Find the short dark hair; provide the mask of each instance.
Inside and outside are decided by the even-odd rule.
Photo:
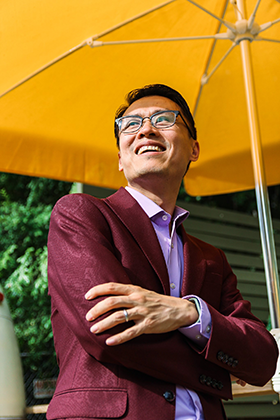
[[[188,105],[186,101],[181,94],[177,91],[166,85],[160,84],[150,84],[138,89],[133,90],[128,93],[126,97],[126,103],[117,109],[114,119],[122,117],[125,112],[131,104],[140,99],[144,97],[153,96],[161,96],[169,99],[176,103],[181,108],[182,112],[188,123],[190,131],[194,140],[198,139],[197,138],[197,133],[194,120]],[[114,130],[118,148],[119,148],[119,129],[117,124],[115,122]]]

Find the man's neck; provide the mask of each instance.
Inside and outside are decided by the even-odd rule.
[[[160,186],[159,184],[154,187],[150,184],[148,186],[138,183],[132,182],[127,185],[132,188],[141,193],[154,202],[171,215],[173,214],[176,203],[177,197],[179,190],[172,190],[165,185]]]

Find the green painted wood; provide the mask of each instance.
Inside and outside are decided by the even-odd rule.
[[[216,222],[207,220],[198,220],[191,216],[189,216],[184,223],[185,230],[192,235],[192,231],[204,233],[205,232],[210,233],[216,236],[228,237],[241,239],[255,241],[260,241],[260,235],[258,230],[244,227],[244,226],[240,227],[237,225],[224,224],[220,222]]]
[[[267,297],[266,288],[265,284],[260,284],[262,285],[256,284],[250,284],[242,282],[241,283],[240,278],[238,282],[241,293],[242,291],[243,296],[262,297],[263,297],[267,305]]]
[[[228,250],[237,250],[240,252],[242,251],[248,253],[259,255],[263,252],[261,250],[261,246],[260,242],[254,242],[247,240],[242,240],[230,238],[226,237],[216,236],[212,233],[213,234],[206,232],[202,233],[199,231],[190,232],[192,231],[188,229],[188,233],[200,239],[205,242],[210,243],[214,246],[222,249],[226,252]]]
[[[195,215],[195,217],[202,217],[202,219],[206,219],[206,213],[208,219],[220,221],[224,223],[229,223],[242,225],[254,227],[259,229],[258,218],[250,215],[234,211],[227,210],[223,209],[204,206],[197,204],[180,201],[177,201],[177,205],[181,207],[189,210],[191,215]],[[274,229],[279,233],[280,229],[280,220],[274,219],[273,224]]]
[[[235,267],[234,272],[239,280],[240,282],[244,282],[256,284],[264,284],[265,286],[265,275],[263,271],[255,271],[253,268],[252,270],[248,269],[240,269],[236,268]]]
[[[229,420],[234,419],[251,419],[249,418],[258,419],[263,419],[267,418],[280,419],[280,409],[279,398],[277,394],[269,395],[251,397],[242,397],[236,398],[232,401],[224,401],[225,410]]]

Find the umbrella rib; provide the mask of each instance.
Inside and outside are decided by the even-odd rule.
[[[178,0],[169,0],[157,6],[130,18],[100,33],[93,36],[92,39],[95,40],[112,32],[123,27],[124,26],[137,20],[166,6]]]
[[[102,41],[94,40],[93,38],[89,38],[87,41],[88,45],[93,48],[96,47],[116,45],[135,44],[147,43],[162,42],[168,42],[185,41],[190,40],[213,39],[229,39],[227,33],[223,33],[219,34],[199,36],[184,37],[168,38],[159,38],[147,39],[131,40],[109,41],[104,42]]]
[[[248,21],[248,30],[250,31],[252,29],[254,21],[255,21],[256,13],[258,8],[261,1],[262,0],[258,0],[256,4],[253,12],[250,17]]]
[[[268,22],[264,24],[260,25],[260,29],[258,33],[262,32],[269,28],[273,25],[279,22],[280,22],[280,18],[277,19],[271,22]]]
[[[212,76],[222,63],[230,53],[236,46],[238,44],[234,43],[232,45],[224,55],[221,59],[212,70],[208,75],[206,74],[203,75],[201,80],[201,84],[203,85],[207,83]]]
[[[255,38],[254,41],[265,41],[269,42],[280,43],[280,40],[266,38],[258,37],[259,38]]]
[[[209,68],[214,51],[217,40],[216,38],[215,41],[214,41],[209,55],[205,69],[204,74],[207,74],[207,72]],[[193,113],[194,117],[195,117],[201,94],[202,94],[202,90],[203,86],[204,85],[200,84],[199,90],[195,104]],[[222,18],[224,17],[228,6],[229,0],[226,0],[223,11]],[[218,34],[221,29],[222,23],[220,21],[217,31]]]
[[[218,16],[206,9],[202,6],[196,3],[195,1],[191,0],[185,0],[187,1],[203,11],[219,21],[229,29],[235,33],[236,33],[236,28],[231,23],[226,21],[227,20],[222,19]]]
[[[40,68],[23,79],[11,87],[7,90],[0,94],[0,98],[1,98],[18,87],[34,77],[45,70],[61,60],[75,52],[88,44],[87,43],[86,41],[85,41],[80,44],[64,53]]]

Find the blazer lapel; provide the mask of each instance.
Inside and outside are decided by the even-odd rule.
[[[200,293],[205,275],[206,269],[206,261],[203,253],[200,247],[195,243],[190,235],[187,235],[183,226],[181,226],[181,232],[183,244],[184,258],[184,271],[181,291],[181,295],[185,296],[189,294],[200,296]]]
[[[164,258],[155,232],[149,218],[134,198],[123,188],[122,188],[114,194],[104,200],[114,212],[130,232],[155,271],[161,282],[165,294],[170,294],[169,282],[167,269]]]

